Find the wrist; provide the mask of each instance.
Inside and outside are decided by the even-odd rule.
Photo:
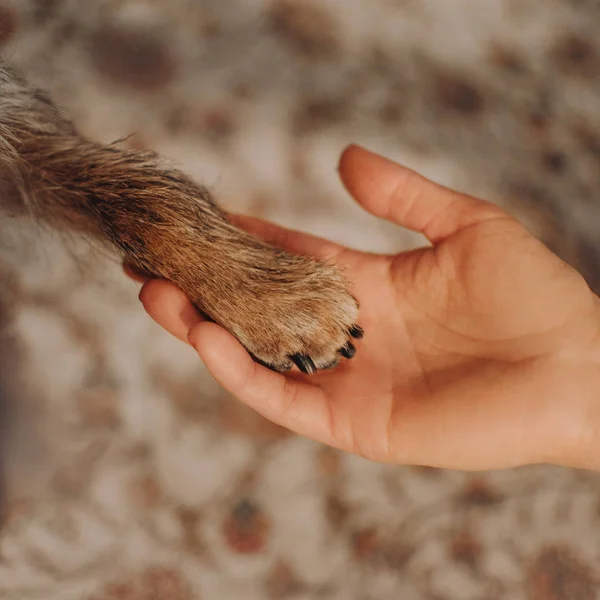
[[[561,383],[557,390],[559,395],[556,399],[564,408],[560,425],[560,437],[566,443],[557,446],[557,456],[551,461],[562,466],[600,471],[600,343],[581,353],[578,359],[563,363],[561,369]]]

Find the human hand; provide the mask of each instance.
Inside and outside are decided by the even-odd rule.
[[[293,372],[282,376],[255,363],[233,336],[213,323],[203,322],[191,304],[170,282],[147,280],[139,296],[149,314],[168,331],[193,345],[211,373],[226,389],[267,418],[298,433],[330,445],[378,461],[466,469],[505,468],[525,464],[544,462],[600,468],[600,450],[596,451],[598,416],[596,396],[600,390],[599,323],[598,298],[591,292],[582,277],[497,206],[436,185],[413,172],[353,145],[341,156],[340,175],[349,192],[369,213],[425,235],[433,246],[391,256],[363,253],[251,218],[237,218],[239,225],[287,250],[333,260],[343,265],[361,306],[359,321],[366,333],[355,358],[332,370],[308,376]]]

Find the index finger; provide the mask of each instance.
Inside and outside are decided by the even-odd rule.
[[[182,341],[188,343],[188,336],[191,329],[204,319],[189,299],[173,283],[159,279],[153,279],[146,282],[140,291],[139,298],[146,311],[151,318],[168,332]]]
[[[326,394],[315,385],[276,373],[254,362],[242,345],[228,332],[214,323],[205,322],[197,325],[190,332],[189,341],[196,350],[209,371],[224,388],[241,401],[271,421],[296,433],[326,444],[333,445],[331,416]]]

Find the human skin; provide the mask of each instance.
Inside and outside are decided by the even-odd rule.
[[[236,339],[214,323],[204,322],[187,298],[172,283],[129,273],[144,282],[140,298],[149,315],[169,332],[192,345],[213,376],[232,394],[273,422],[328,445],[377,461],[468,470],[497,469],[537,463],[548,463],[591,469],[600,469],[599,410],[600,379],[599,300],[578,272],[561,260],[497,205],[444,188],[401,166],[357,146],[351,146],[341,155],[340,176],[351,196],[369,213],[425,235],[432,245],[392,256],[365,253],[248,217],[236,217],[238,225],[289,251],[341,263],[360,304],[359,323],[366,332],[353,361],[343,361],[336,369],[307,376],[294,371],[279,375],[254,362]]]

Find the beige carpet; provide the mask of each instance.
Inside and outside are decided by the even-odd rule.
[[[64,240],[33,227],[5,221],[0,224],[2,300],[10,320],[1,341],[9,412],[3,430],[9,484],[0,547],[0,600],[525,600],[592,600],[600,597],[600,483],[596,475],[549,468],[475,475],[379,465],[338,453],[286,433],[242,408],[213,382],[190,350],[166,335],[141,311],[135,285],[121,275],[119,265],[75,240]],[[357,141],[398,159],[441,182],[504,203],[597,286],[600,219],[600,4],[590,0],[109,0],[18,0],[0,3],[0,39],[4,53],[53,94],[87,135],[107,141],[133,134],[128,144],[158,149],[211,188],[226,206],[260,215],[368,250],[410,248],[419,238],[364,216],[345,196],[335,176],[336,159],[346,142]]]

